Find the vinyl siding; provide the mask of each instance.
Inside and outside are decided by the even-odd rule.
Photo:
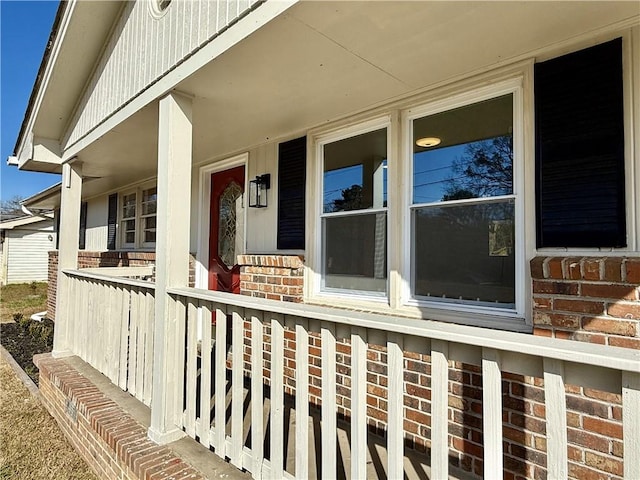
[[[148,1],[127,2],[99,61],[80,103],[64,142],[68,148],[195,51],[200,48],[258,4],[258,0],[233,1],[229,0],[191,0],[172,2],[164,15],[159,18],[153,16]]]
[[[38,230],[28,229],[18,229],[7,231],[7,240],[5,244],[7,259],[7,283],[22,283],[47,280],[48,252],[55,248],[55,237],[52,222],[47,226],[43,226]],[[48,240],[50,235],[53,240]]]

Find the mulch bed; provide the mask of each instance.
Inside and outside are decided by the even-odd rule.
[[[51,320],[45,319],[41,322],[17,317],[15,322],[5,323],[0,324],[0,342],[22,368],[37,385],[38,383],[38,370],[33,363],[32,359],[35,354],[49,352],[53,349],[53,327],[54,323]]]

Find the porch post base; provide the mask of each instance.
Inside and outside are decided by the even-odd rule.
[[[51,353],[52,357],[55,358],[63,358],[73,356],[74,354],[71,350],[65,349],[58,350],[54,349]]]
[[[157,444],[162,445],[170,443],[178,440],[185,437],[185,433],[177,428],[164,432],[155,431],[151,426],[148,430],[148,438]]]

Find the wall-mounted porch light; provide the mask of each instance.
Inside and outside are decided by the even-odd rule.
[[[263,208],[267,207],[267,192],[270,188],[270,174],[262,174],[264,175],[259,175],[249,182],[249,207],[256,208]]]

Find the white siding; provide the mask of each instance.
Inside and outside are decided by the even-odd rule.
[[[107,250],[107,227],[108,205],[108,196],[106,195],[87,201],[87,222],[85,246],[85,250],[90,251],[103,251]]]
[[[268,193],[268,208],[248,208],[248,196],[245,192],[246,230],[246,252],[253,253],[277,253],[277,229],[278,207],[277,203],[278,181],[278,163],[277,158],[278,142],[272,142],[249,150],[249,158],[246,173],[246,184],[257,176],[267,173],[271,174],[271,187]],[[190,250],[193,254],[197,251],[199,226],[202,219],[198,218],[200,207],[198,203],[200,199],[199,184],[200,168],[205,165],[200,164],[193,168],[192,173]],[[217,160],[224,161],[227,157]]]
[[[48,222],[46,227],[41,223],[35,225],[42,227],[38,230],[34,230],[34,225],[28,226],[32,229],[16,229],[7,231],[7,240],[5,244],[7,256],[7,283],[21,283],[47,280],[48,252],[55,248],[55,237],[52,222]],[[50,235],[53,240],[48,240]]]
[[[158,19],[153,16],[148,1],[140,0],[126,3],[86,90],[64,142],[69,147],[180,62],[250,10],[257,0],[239,2],[226,0],[177,0],[171,3],[164,15]]]

